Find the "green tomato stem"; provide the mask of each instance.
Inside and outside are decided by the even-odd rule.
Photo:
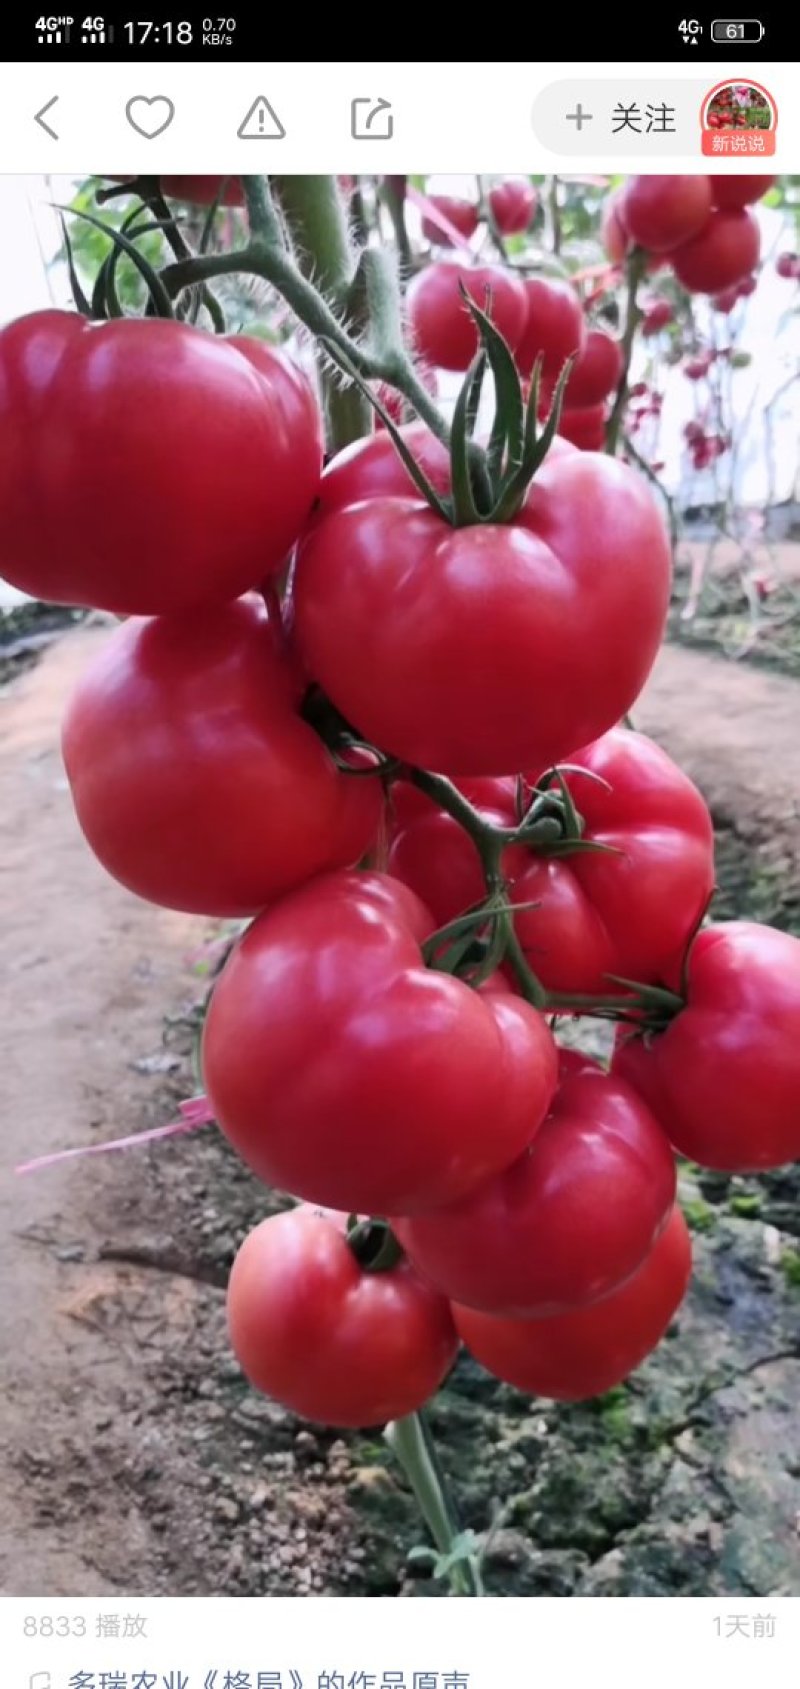
[[[501,867],[501,859],[503,848],[515,838],[515,830],[496,828],[487,822],[451,781],[442,776],[417,768],[408,770],[408,779],[460,824],[473,841],[480,856],[489,893],[493,895],[502,894],[505,888]]]
[[[384,1438],[410,1483],[423,1518],[438,1552],[445,1556],[451,1552],[460,1534],[433,1441],[421,1414],[417,1413],[386,1425]],[[447,1574],[453,1595],[481,1597],[485,1594],[477,1558],[469,1556],[456,1561],[450,1567]]]
[[[357,275],[351,261],[348,277],[341,277],[341,289],[332,285],[330,300],[310,279],[287,246],[284,230],[265,177],[242,177],[251,235],[248,245],[234,252],[203,254],[170,264],[160,277],[172,299],[185,288],[227,274],[255,274],[274,286],[309,332],[318,340],[326,340],[339,348],[365,381],[386,382],[398,390],[441,442],[449,444],[449,426],[417,375],[403,344],[399,288],[385,289],[382,304],[387,314],[381,326],[382,355],[347,330],[347,312]],[[320,211],[319,180],[326,181],[337,196],[338,215],[345,223],[334,179],[292,178],[293,229],[308,271],[321,280],[320,264],[310,261],[315,238],[310,227],[302,233],[299,226],[300,183],[314,183],[313,209]],[[331,215],[326,224],[327,241],[321,240],[330,267],[343,256],[339,242],[347,227],[337,228]],[[359,394],[359,415],[367,416],[366,403]],[[369,431],[365,424],[351,439]],[[348,413],[346,428],[352,426],[352,413]],[[305,213],[310,219],[312,207],[309,203]]]
[[[382,195],[391,221],[403,276],[407,277],[413,269],[413,256],[405,219],[405,205],[407,180],[405,176],[390,176],[383,178]]]
[[[317,288],[349,326],[357,331],[363,327],[362,313],[363,297],[356,289],[357,266],[349,235],[346,216],[335,176],[284,176],[271,179],[294,249],[299,273]],[[339,373],[327,365],[322,368],[321,378],[329,446],[334,452],[369,433],[372,425],[368,402],[353,384],[343,385]],[[254,178],[256,188],[253,194],[244,182],[252,234],[272,246],[276,240],[276,212],[265,178]]]
[[[624,326],[621,344],[622,358],[622,367],[611,413],[607,424],[605,449],[608,454],[614,456],[618,450],[629,394],[629,379],[634,340],[640,317],[638,302],[638,288],[646,270],[647,254],[641,248],[634,248],[626,259],[626,280],[627,284]]]

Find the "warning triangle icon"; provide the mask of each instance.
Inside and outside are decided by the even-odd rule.
[[[263,96],[258,96],[252,104],[237,131],[238,139],[275,139],[284,138],[286,133],[285,129],[269,101]]]

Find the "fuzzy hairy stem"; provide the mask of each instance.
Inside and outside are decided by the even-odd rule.
[[[629,378],[634,342],[640,315],[637,296],[640,283],[645,273],[647,256],[643,250],[635,247],[626,260],[626,300],[624,325],[621,343],[622,367],[611,413],[607,424],[605,449],[608,454],[614,456],[619,447],[623,423],[629,396]]]
[[[449,427],[419,378],[403,343],[400,298],[396,278],[390,287],[387,276],[383,278],[381,341],[383,350],[380,354],[355,334],[348,332],[346,313],[350,292],[362,279],[358,273],[350,274],[345,295],[344,315],[336,300],[331,304],[302,268],[286,243],[285,231],[264,177],[242,177],[252,238],[240,251],[204,255],[170,264],[160,278],[172,299],[185,288],[227,274],[243,273],[257,275],[275,287],[314,338],[328,341],[342,352],[365,382],[385,382],[399,390],[431,430],[446,446],[449,442]],[[298,181],[307,179],[294,178],[296,198]],[[369,431],[364,427],[352,438]],[[320,273],[315,263],[314,276]]]
[[[294,249],[298,268],[308,281],[313,283],[343,318],[350,333],[359,333],[365,325],[362,313],[363,296],[354,288],[357,266],[350,240],[345,211],[335,176],[280,176],[271,179]],[[328,367],[323,369],[321,377],[329,447],[336,451],[369,433],[371,422],[368,402],[355,386],[342,384],[339,374]],[[252,228],[254,232],[253,215],[248,202]],[[260,202],[255,214],[261,216]]]

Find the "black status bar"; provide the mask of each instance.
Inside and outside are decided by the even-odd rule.
[[[279,18],[250,11],[221,17],[222,5],[215,11],[161,10],[151,5],[135,10],[88,13],[77,7],[50,14],[31,10],[29,14],[14,13],[3,22],[2,50],[4,62],[167,61],[298,62],[297,37]],[[525,43],[533,62],[668,62],[700,60],[745,67],[759,61],[792,62],[798,58],[798,27],[794,13],[759,10],[755,18],[724,18],[713,13],[635,18],[633,12],[618,17],[607,7],[594,17],[565,8],[562,16],[528,18]],[[372,43],[375,17],[348,10],[346,17],[339,11],[337,29],[314,21],[303,33],[303,47],[313,40],[313,62],[368,62],[363,49]],[[406,34],[398,26],[398,37],[408,56],[445,63],[451,76],[458,75],[458,63],[452,60],[452,28],[426,18],[423,30],[415,30],[413,13]],[[459,46],[479,45],[469,39],[470,28],[465,19]],[[343,60],[344,47],[354,50],[359,58]],[[509,36],[507,27],[497,46],[505,46]],[[492,39],[480,42],[489,49]]]

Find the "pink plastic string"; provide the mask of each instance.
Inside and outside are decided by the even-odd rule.
[[[446,234],[454,246],[474,256],[470,241],[461,233],[427,196],[410,184],[406,191],[406,196],[423,214],[431,222]]]
[[[186,1133],[212,1122],[214,1117],[206,1097],[201,1094],[179,1104],[180,1118],[163,1126],[102,1143],[71,1148],[57,1153],[39,1157],[15,1167],[15,1174],[22,1176],[73,1159],[125,1149],[165,1139],[169,1137]]]

